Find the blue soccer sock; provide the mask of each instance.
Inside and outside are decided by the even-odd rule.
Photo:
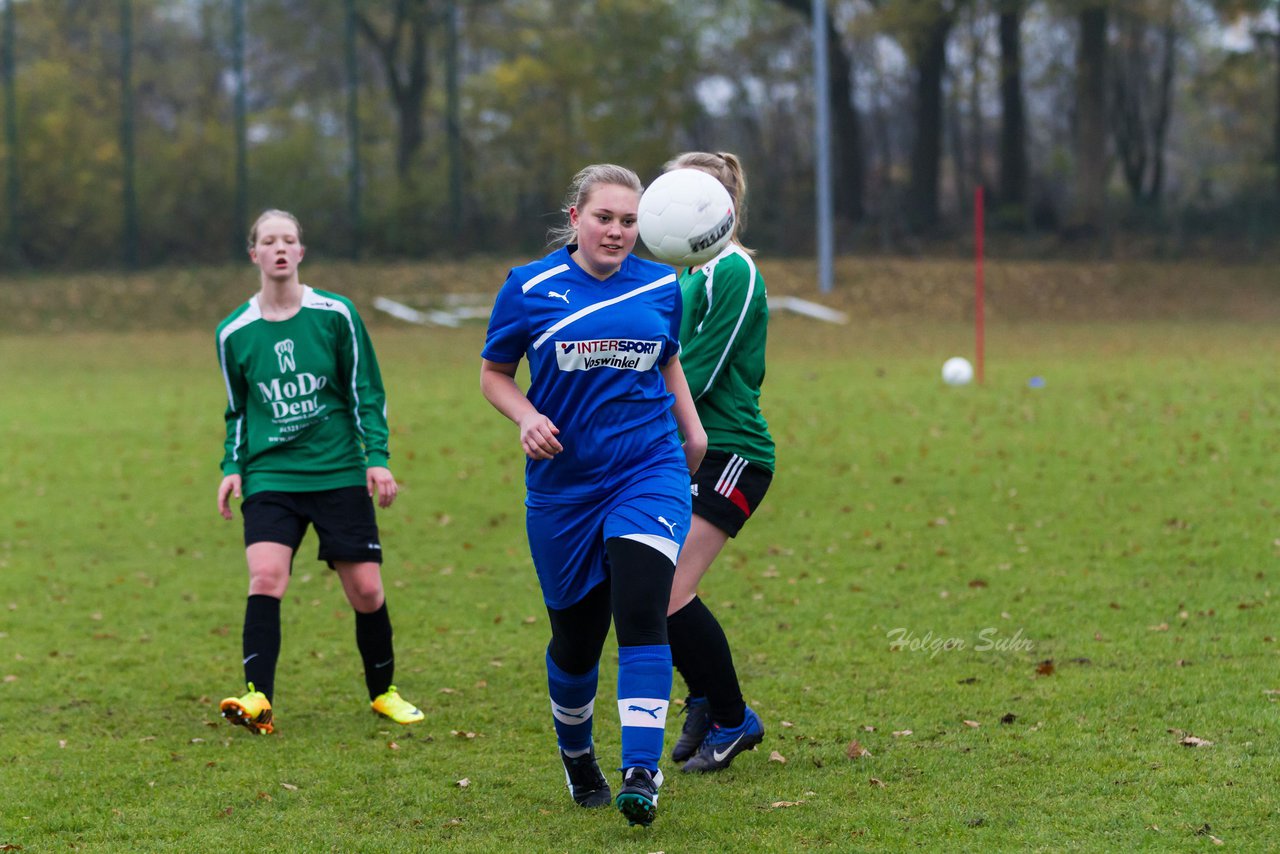
[[[555,729],[559,746],[562,750],[571,755],[580,755],[592,746],[593,709],[598,680],[598,666],[586,673],[577,675],[567,673],[558,667],[548,653],[546,657],[549,692]]]
[[[622,768],[641,767],[657,772],[658,760],[662,753],[664,729],[673,679],[670,646],[656,645],[620,647],[617,688],[619,715],[621,723]]]

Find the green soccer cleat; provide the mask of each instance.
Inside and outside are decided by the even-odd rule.
[[[255,690],[253,683],[248,683],[248,693],[241,697],[228,697],[220,702],[221,715],[231,723],[245,727],[255,734],[270,734],[274,732],[272,707],[266,696],[261,692]]]
[[[371,708],[376,712],[400,724],[407,725],[423,720],[425,716],[420,710],[402,698],[393,684],[385,693],[380,695],[371,702]]]

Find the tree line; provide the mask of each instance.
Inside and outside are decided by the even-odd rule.
[[[565,185],[580,165],[603,160],[625,163],[650,180],[670,156],[685,149],[735,150],[751,178],[750,243],[784,253],[813,251],[814,161],[813,0],[337,0],[1,0],[0,55],[4,117],[0,254],[7,268],[122,266],[221,261],[242,250],[248,219],[267,206],[298,213],[314,253],[385,258],[535,251],[557,218]],[[834,199],[840,248],[912,249],[965,232],[977,187],[983,187],[996,231],[1098,247],[1119,234],[1150,235],[1190,252],[1204,240],[1264,249],[1280,221],[1280,0],[828,0],[821,26],[827,41]]]

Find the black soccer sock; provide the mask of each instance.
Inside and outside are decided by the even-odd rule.
[[[246,683],[252,683],[255,690],[264,694],[270,702],[273,696],[275,673],[281,646],[280,599],[261,593],[248,596],[242,635],[243,664]]]
[[[674,665],[686,682],[692,696],[706,696],[713,720],[722,726],[733,727],[741,724],[746,711],[727,639],[718,621],[701,600],[696,595],[688,605],[668,617],[667,626]]]
[[[369,613],[355,612],[356,642],[363,661],[365,681],[371,701],[386,692],[392,684],[394,677],[393,633],[385,600],[377,611]]]

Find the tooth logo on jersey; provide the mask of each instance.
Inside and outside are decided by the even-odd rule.
[[[294,342],[290,339],[286,339],[276,343],[274,349],[278,359],[280,373],[285,373],[288,371],[296,371],[296,364],[293,353],[294,349]]]
[[[557,360],[560,371],[587,371],[597,368],[611,368],[625,370],[647,371],[653,368],[661,352],[661,342],[624,339],[601,339],[581,341],[557,341]]]

